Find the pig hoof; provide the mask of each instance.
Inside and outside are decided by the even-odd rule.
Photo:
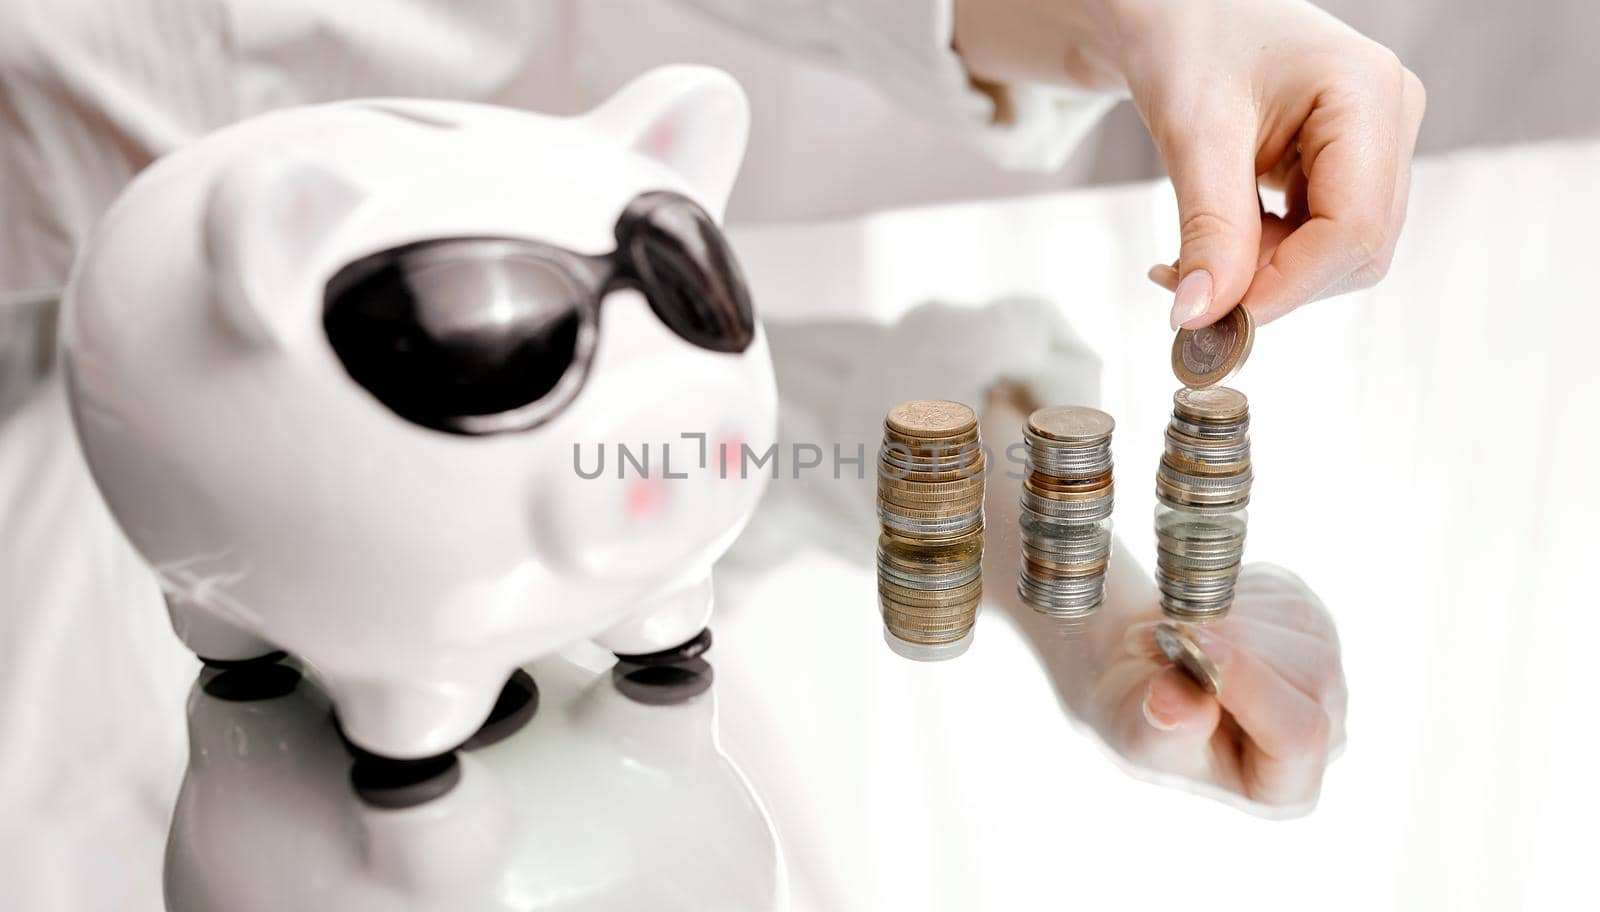
[[[536,713],[539,701],[538,689],[533,679],[526,671],[519,669],[513,673],[504,686],[488,718],[473,736],[460,747],[469,750],[484,747],[504,739],[522,728]]]
[[[214,673],[202,684],[202,689],[208,696],[230,702],[252,702],[279,698],[288,695],[296,689],[301,679],[301,673],[291,666],[262,661],[240,663]]]
[[[651,666],[672,665],[698,658],[708,650],[712,643],[712,635],[709,628],[704,628],[694,637],[676,647],[647,654],[630,654],[614,653],[619,662],[642,666]]]
[[[369,806],[386,809],[399,809],[415,807],[435,800],[450,792],[460,780],[461,775],[459,762],[453,752],[414,760],[394,760],[363,752],[352,766],[350,776],[352,786],[358,797]]]
[[[288,657],[287,653],[281,650],[275,650],[255,657],[239,659],[217,659],[204,656],[197,656],[207,667],[219,670],[225,670],[238,669],[256,665],[265,665],[277,663]]]
[[[619,692],[632,701],[645,705],[660,706],[681,704],[705,692],[713,684],[714,674],[712,666],[702,658],[692,658],[676,663],[652,665],[634,665],[622,662],[613,668],[613,682]]]

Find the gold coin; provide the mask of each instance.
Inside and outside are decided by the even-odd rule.
[[[981,557],[983,544],[981,530],[974,530],[963,537],[949,542],[935,544],[901,539],[886,531],[879,535],[879,553],[897,564],[913,569],[943,567],[947,568],[976,561]]]
[[[953,603],[951,608],[933,608],[917,605],[909,605],[886,594],[880,594],[880,614],[888,621],[892,616],[896,625],[923,630],[952,629],[972,622],[981,601],[981,592],[958,603]]]
[[[1222,685],[1220,674],[1216,666],[1183,628],[1170,622],[1161,622],[1154,630],[1155,641],[1165,656],[1179,667],[1193,680],[1207,692],[1213,694],[1219,693]]]
[[[899,433],[887,426],[883,437],[885,446],[895,446],[909,448],[914,451],[938,449],[946,452],[965,446],[976,445],[978,438],[976,427],[968,431],[953,435],[943,436],[912,436]]]
[[[910,609],[895,600],[886,598],[880,600],[880,613],[884,620],[896,626],[928,632],[961,628],[973,622],[981,600],[981,594],[964,602],[955,610],[936,614],[922,613],[914,606]]]
[[[1234,462],[1211,462],[1200,460],[1186,454],[1169,450],[1162,455],[1162,461],[1175,470],[1189,474],[1213,476],[1228,476],[1242,474],[1251,467],[1250,459]]]
[[[880,474],[878,480],[879,492],[892,491],[906,491],[929,496],[941,495],[954,496],[967,493],[982,485],[982,479],[976,477],[943,482],[920,482],[897,478]]]
[[[1035,410],[1027,419],[1028,427],[1035,435],[1053,440],[1086,444],[1098,441],[1111,435],[1115,426],[1114,420],[1107,414],[1099,410],[1083,406],[1052,406]]]
[[[1052,475],[1034,468],[1028,475],[1028,479],[1036,488],[1050,490],[1075,491],[1094,489],[1111,485],[1113,479],[1113,471],[1108,469],[1093,475],[1072,477]]]
[[[897,514],[947,514],[953,510],[959,514],[967,511],[959,508],[974,509],[984,502],[984,491],[980,488],[975,488],[967,493],[935,498],[918,498],[916,491],[878,491],[878,504],[889,507]]]
[[[1227,387],[1212,386],[1207,388],[1181,388],[1173,394],[1174,411],[1182,417],[1205,422],[1224,422],[1236,420],[1248,415],[1248,401],[1242,392]],[[1247,344],[1245,354],[1249,355]]]
[[[917,438],[934,438],[954,436],[969,433],[976,427],[977,417],[973,409],[961,403],[947,400],[913,400],[897,405],[889,411],[885,421],[886,428],[899,434]]]
[[[920,646],[941,646],[958,641],[968,634],[971,626],[942,634],[925,636],[912,631],[907,631],[892,624],[886,624],[891,634],[897,639]]]
[[[943,443],[912,445],[886,437],[880,451],[880,457],[901,462],[956,462],[973,459],[982,449],[975,437],[957,438],[950,444]]]
[[[1175,375],[1185,387],[1198,390],[1224,383],[1236,374],[1249,356],[1253,343],[1255,324],[1249,312],[1240,305],[1211,325],[1194,330],[1180,329],[1174,340],[1171,356],[1172,367]]]
[[[881,478],[918,483],[945,483],[982,478],[986,472],[986,458],[980,453],[976,459],[968,463],[952,466],[942,466],[932,472],[925,467],[910,468],[883,460],[878,464],[878,473]]]
[[[1030,492],[1040,497],[1053,500],[1076,502],[1081,502],[1097,500],[1113,493],[1115,487],[1109,483],[1091,488],[1043,488],[1039,486],[1030,478],[1024,483],[1024,488]]]
[[[878,495],[880,500],[918,510],[932,510],[943,509],[946,504],[976,499],[981,500],[983,496],[983,487],[974,485],[964,490],[927,494],[911,489],[880,487]]]
[[[968,600],[955,609],[946,611],[941,609],[940,613],[921,613],[914,607],[909,610],[902,604],[892,599],[880,599],[880,616],[893,625],[925,631],[958,628],[972,623],[981,601],[981,595]]]
[[[879,498],[876,503],[879,508],[898,517],[909,520],[950,520],[976,513],[983,505],[982,496],[941,503],[910,506]]]

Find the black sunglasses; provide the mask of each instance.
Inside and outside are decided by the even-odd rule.
[[[490,237],[450,238],[418,242],[369,255],[342,268],[325,286],[323,322],[327,338],[350,376],[396,414],[418,425],[457,434],[479,435],[531,429],[555,416],[577,396],[592,364],[598,332],[600,304],[606,294],[621,287],[638,289],[662,323],[691,344],[716,352],[741,353],[754,341],[755,323],[748,289],[725,239],[709,215],[690,199],[673,192],[651,191],[632,199],[615,225],[616,250],[608,255],[590,256],[535,241]]]

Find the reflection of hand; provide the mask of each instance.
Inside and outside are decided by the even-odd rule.
[[[1187,0],[1181,4],[1146,0],[961,0],[956,7],[955,43],[973,77],[985,84],[1056,83],[1129,91],[1162,155],[1177,192],[1182,244],[1176,269],[1157,267],[1150,277],[1176,292],[1171,323],[1192,328],[1210,324],[1241,301],[1264,323],[1306,302],[1372,284],[1386,272],[1405,215],[1412,153],[1426,102],[1421,82],[1386,49],[1302,0]],[[1289,207],[1282,217],[1261,211],[1258,184],[1285,190]]]
[[[1316,800],[1325,766],[1344,740],[1346,693],[1335,626],[1324,607],[1297,577],[1279,568],[1260,564],[1247,567],[1240,577],[1234,605],[1224,621],[1186,629],[1220,671],[1221,693],[1210,696],[1163,656],[1152,638],[1158,615],[1153,609],[1137,616],[1119,642],[1086,703],[1090,720],[1112,748],[1138,767],[1215,786],[1259,804],[1290,812],[1308,809]]]

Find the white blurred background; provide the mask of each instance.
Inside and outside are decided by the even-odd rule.
[[[1329,0],[1323,5],[1397,51],[1430,90],[1409,224],[1389,278],[1376,289],[1319,304],[1263,329],[1238,386],[1251,396],[1256,473],[1248,557],[1294,568],[1323,598],[1339,623],[1350,690],[1349,746],[1329,771],[1320,806],[1306,819],[1268,823],[1207,799],[1133,780],[1068,719],[1029,649],[998,615],[983,618],[973,650],[961,661],[929,667],[894,658],[880,641],[870,564],[845,562],[799,538],[788,560],[728,584],[716,653],[724,743],[764,796],[786,844],[796,909],[1262,908],[1543,909],[1595,907],[1588,869],[1600,807],[1592,686],[1597,499],[1591,469],[1600,439],[1600,372],[1593,349],[1600,202],[1599,3],[1563,0],[1519,4]],[[867,83],[665,3],[587,0],[549,6],[579,38],[571,58],[548,57],[506,84],[501,101],[549,111],[580,110],[652,64],[691,59],[728,68],[749,90],[755,112],[750,162],[729,210],[734,240],[768,320],[889,319],[928,299],[975,305],[1016,293],[1053,301],[1101,357],[1103,407],[1118,418],[1119,533],[1143,562],[1151,504],[1140,481],[1153,475],[1173,382],[1167,367],[1166,297],[1142,275],[1176,253],[1176,214],[1157,159],[1132,109],[1118,107],[1058,176],[1002,174],[953,138],[899,110]],[[121,908],[158,908],[161,842],[183,762],[182,700],[195,666],[165,628],[154,588],[99,507],[59,415],[38,403],[0,421],[0,705],[8,724],[0,736],[0,906],[33,909],[105,907],[77,900],[118,896]],[[0,412],[24,399],[33,361],[0,365]],[[50,340],[19,303],[0,313],[0,334]]]

